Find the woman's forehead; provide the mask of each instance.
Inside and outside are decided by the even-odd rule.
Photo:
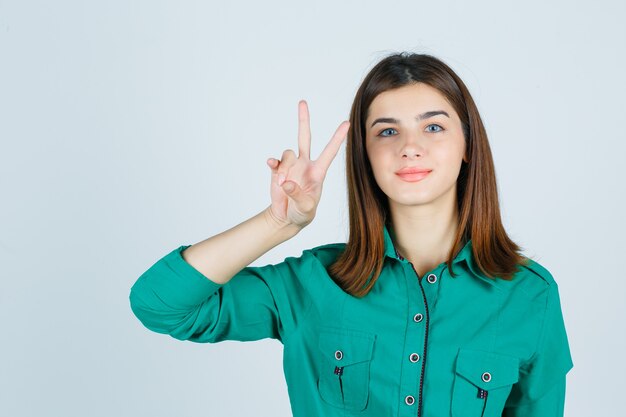
[[[417,83],[390,90],[385,91],[376,96],[368,108],[367,119],[368,120],[374,117],[403,117],[404,114],[408,117],[413,117],[423,113],[432,111],[443,110],[453,117],[454,110],[443,94],[436,89],[428,85],[421,83]]]

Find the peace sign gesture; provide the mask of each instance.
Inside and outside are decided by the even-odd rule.
[[[298,130],[298,144],[299,154],[297,158],[293,150],[288,149],[283,152],[281,161],[270,157],[266,162],[271,169],[271,205],[268,212],[278,223],[288,225],[292,224],[303,228],[313,220],[321,195],[323,183],[328,169],[347,133],[349,128],[349,121],[343,121],[339,126],[317,160],[313,161],[310,158],[311,133],[310,128],[308,107],[305,100],[300,100],[298,104],[299,125]]]

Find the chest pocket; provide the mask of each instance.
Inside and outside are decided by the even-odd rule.
[[[479,350],[461,348],[457,356],[451,404],[452,417],[500,417],[513,384],[519,380],[519,361],[517,357]]]
[[[365,409],[369,398],[370,376],[370,365],[372,357],[375,339],[375,335],[354,330],[344,329],[322,329],[319,335],[319,346],[320,372],[317,384],[320,396],[326,403],[345,410],[360,411]]]

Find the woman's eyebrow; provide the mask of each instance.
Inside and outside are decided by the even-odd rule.
[[[416,117],[416,120],[421,120],[435,116],[440,114],[450,117],[448,113],[442,110],[436,110],[434,111],[428,111],[421,114]],[[372,123],[370,127],[372,127],[377,123],[393,123],[398,124],[398,119],[386,117],[378,118]]]

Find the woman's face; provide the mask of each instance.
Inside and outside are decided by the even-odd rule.
[[[366,121],[366,151],[377,183],[383,192],[388,196],[390,205],[422,205],[432,203],[443,197],[456,197],[456,183],[462,162],[465,158],[466,147],[460,120],[453,108],[439,91],[432,87],[423,83],[416,83],[380,93],[371,103]],[[415,167],[431,171],[426,174],[417,174],[401,177],[396,172],[407,167]]]

